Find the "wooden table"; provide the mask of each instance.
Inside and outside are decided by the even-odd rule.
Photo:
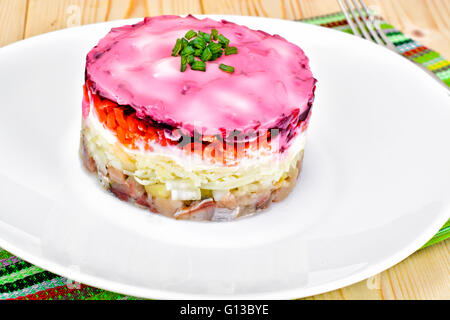
[[[13,42],[39,34],[67,27],[103,21],[163,14],[185,14],[190,13],[255,15],[288,19],[299,19],[338,11],[339,8],[335,0],[183,0],[54,0],[0,0],[0,47]],[[309,299],[450,299],[450,239],[417,252],[392,268],[366,280],[341,289],[308,298]],[[365,0],[370,7],[406,34],[450,58],[450,0]]]

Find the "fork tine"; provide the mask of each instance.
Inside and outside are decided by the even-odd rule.
[[[384,32],[381,28],[380,26],[380,22],[375,20],[374,23],[374,25],[376,29],[380,35],[383,40],[389,48],[395,51],[397,51],[397,49],[394,44],[390,41]]]
[[[396,47],[395,46],[388,38],[380,26],[380,22],[375,19],[375,18],[363,0],[359,0],[359,1],[363,8],[369,20],[370,20],[376,31],[376,32],[372,30],[375,34],[377,32],[379,35],[383,40],[387,47],[388,47],[392,50],[397,51]]]
[[[353,34],[357,36],[362,37],[361,33],[358,30],[358,29],[353,22],[352,18],[349,15],[342,1],[343,0],[337,0],[338,3],[349,25],[352,30]]]
[[[362,7],[362,9],[356,4],[355,0],[351,0],[354,6],[359,13],[359,17],[356,14],[354,9],[348,4],[350,3],[346,0],[337,0],[338,3],[346,19],[354,34],[355,35],[377,43],[401,55],[395,46],[388,38],[380,26],[380,21],[376,19],[366,5],[363,0],[358,0]],[[410,60],[425,71],[437,81],[446,89],[448,94],[450,95],[450,88],[434,73],[425,66],[414,60]],[[353,19],[354,18],[360,29],[354,24]],[[366,26],[371,35],[370,37],[366,30]],[[364,27],[359,18],[360,17],[364,23]]]
[[[383,42],[375,31],[372,22],[367,19],[366,15],[357,4],[355,0],[352,0],[354,6],[358,12],[364,23],[367,28],[372,36],[376,43],[384,46],[384,44]],[[360,1],[361,5],[363,5],[363,1],[361,0]],[[367,38],[370,39],[370,38],[371,37]]]
[[[351,5],[349,4],[348,0],[344,0],[344,1],[346,5],[349,9],[360,30],[361,31],[364,38],[369,40],[371,39],[369,34],[368,34],[364,25],[362,24],[358,15]]]

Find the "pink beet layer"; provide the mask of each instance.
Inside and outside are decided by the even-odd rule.
[[[277,35],[270,35],[262,31],[258,31],[223,20],[219,22],[208,18],[200,20],[194,17],[162,16],[151,18],[146,18],[140,23],[112,29],[87,56],[86,77],[92,85],[90,89],[96,93],[121,105],[128,105],[136,110],[138,117],[150,117],[153,121],[161,122],[192,132],[194,128],[201,128],[203,134],[212,135],[221,130],[270,129],[281,125],[288,118],[297,117],[305,119],[309,112],[314,94],[315,81],[308,64],[308,59],[300,48]],[[180,57],[170,56],[177,38],[183,37],[190,29],[210,33],[213,27],[230,40],[230,45],[238,48],[238,54],[223,56],[214,61],[207,61],[205,72],[191,70],[189,66],[185,72],[180,72]],[[221,71],[218,66],[223,63],[233,66],[236,70],[231,74]]]

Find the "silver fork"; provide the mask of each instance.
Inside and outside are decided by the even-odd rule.
[[[395,46],[388,38],[382,30],[380,26],[380,22],[376,19],[366,5],[363,0],[359,0],[360,5],[359,6],[355,0],[351,0],[353,7],[350,4],[348,0],[337,0],[338,3],[354,35],[361,37],[367,40],[372,41],[397,53],[404,57],[397,49]],[[408,60],[414,63],[436,80],[450,93],[450,88],[433,72],[421,64],[409,59]]]

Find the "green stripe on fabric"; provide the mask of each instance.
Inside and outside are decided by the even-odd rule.
[[[0,269],[0,277],[6,276],[6,275],[10,274],[15,273],[23,269],[28,268],[32,266],[31,264],[25,261],[22,260],[16,263],[13,263],[7,266]],[[0,282],[1,284],[1,280]]]
[[[395,34],[397,35],[390,36],[388,35],[389,40],[391,40],[394,44],[399,43],[405,42],[407,41],[411,41],[411,39],[407,38],[405,35],[401,34]]]
[[[20,290],[33,285],[46,281],[47,281],[55,278],[59,276],[47,271],[44,271],[39,273],[28,276],[24,278],[11,283],[5,283],[0,285],[0,293],[9,292]]]
[[[301,21],[308,23],[315,24],[324,24],[336,22],[344,20],[345,16],[341,13],[335,13],[337,14],[333,14],[324,16],[315,17],[306,19]]]
[[[1,284],[5,284],[17,281],[41,272],[43,272],[43,270],[38,267],[34,266],[32,266],[32,267],[20,270],[20,271],[13,273],[0,277],[0,282]]]
[[[434,244],[442,241],[450,237],[450,219],[449,219],[446,224],[442,227],[436,235],[425,244],[422,248],[424,248]]]
[[[62,277],[58,277],[53,279],[32,285],[31,286],[13,291],[2,293],[0,293],[0,299],[14,299],[26,296],[40,292],[48,289],[57,287],[65,285],[67,279]]]
[[[341,27],[332,28],[338,30],[339,30],[343,32],[350,33],[348,34],[353,34],[353,32],[351,28],[347,26],[339,26]]]
[[[0,253],[0,259],[4,259],[9,258],[13,255],[11,254],[5,250],[2,250]]]
[[[387,32],[385,31],[388,38],[391,37],[402,35],[400,36],[404,35],[399,31],[395,29],[385,29],[388,30],[393,30],[389,32]]]
[[[119,294],[111,292],[104,291],[96,295],[86,299],[87,300],[116,300],[120,299],[124,297],[124,295]]]
[[[390,24],[385,22],[381,22],[380,24],[380,28],[383,29],[395,29],[395,27]]]
[[[412,58],[413,60],[422,64],[426,62],[434,59],[440,56],[439,55],[439,54],[433,51],[431,51],[422,55],[416,56]]]
[[[441,72],[437,72],[436,74],[440,79],[444,80],[450,78],[450,69],[448,69],[446,70]]]

